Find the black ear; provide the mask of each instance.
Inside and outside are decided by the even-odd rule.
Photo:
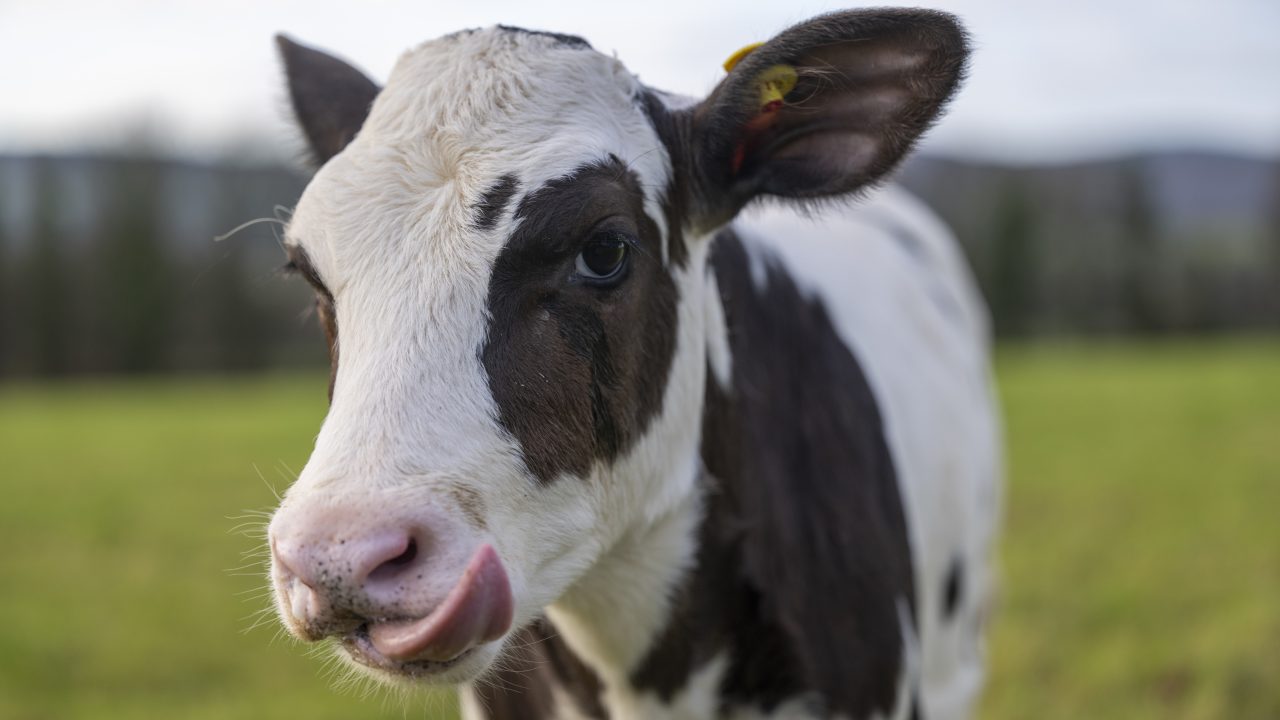
[[[320,51],[297,43],[280,33],[276,40],[285,68],[294,113],[308,141],[317,164],[323,164],[343,149],[359,131],[380,88],[360,71],[344,61]]]
[[[827,14],[791,28],[742,57],[694,114],[691,139],[696,191],[711,221],[726,221],[754,196],[765,194],[791,198],[816,198],[851,192],[872,183],[892,170],[935,119],[961,82],[968,55],[966,35],[954,17],[942,12],[906,9],[878,9]]]

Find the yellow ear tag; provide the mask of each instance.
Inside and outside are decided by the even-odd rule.
[[[758,114],[747,122],[744,127],[745,138],[734,147],[731,162],[732,169],[735,174],[742,168],[745,158],[748,144],[752,142],[751,137],[768,127],[776,121],[776,112],[782,108],[785,96],[798,84],[798,74],[794,67],[784,64],[778,64],[768,68],[758,76],[759,99],[760,103]],[[765,43],[758,42],[743,47],[731,55],[723,64],[725,71],[730,73],[747,56]]]
[[[783,99],[798,83],[798,74],[792,66],[780,64],[766,69],[759,77],[760,89],[760,104],[762,113],[769,113],[781,107]],[[756,42],[743,47],[731,55],[723,64],[725,71],[730,72],[747,56],[764,44],[763,42]]]
[[[736,65],[744,58],[752,52],[763,45],[765,42],[757,42],[746,45],[735,52],[723,62],[723,67],[726,72],[731,72]]]
[[[798,75],[793,66],[780,64],[768,68],[759,78],[760,85],[761,113],[773,112],[782,106],[784,97],[795,87],[798,81]]]

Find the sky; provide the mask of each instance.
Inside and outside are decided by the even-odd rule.
[[[421,42],[458,29],[501,23],[582,35],[599,51],[615,53],[650,86],[702,96],[723,76],[721,61],[742,45],[767,38],[791,24],[843,5],[813,0],[706,2],[571,0],[552,2],[397,0],[334,1],[144,0],[0,0],[0,153],[63,152],[148,145],[174,155],[201,158],[235,155],[296,156],[300,147],[290,121],[272,36],[280,31],[349,59],[378,81],[385,80],[399,54]],[[1013,162],[1065,161],[1154,149],[1195,148],[1280,156],[1280,0],[923,0],[905,5],[925,5],[959,14],[973,36],[975,49],[969,80],[944,121],[926,138],[925,149],[941,154]]]

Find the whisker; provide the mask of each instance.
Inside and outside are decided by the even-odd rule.
[[[256,463],[251,465],[259,478],[267,487],[274,497],[277,503],[284,501],[281,495],[276,489],[266,478]]]
[[[242,223],[226,233],[214,237],[213,242],[218,243],[223,242],[246,228],[263,223],[275,223],[282,226],[287,224],[278,218],[272,217],[260,217]]]

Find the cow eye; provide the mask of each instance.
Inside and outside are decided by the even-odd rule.
[[[581,277],[595,284],[606,284],[620,280],[626,267],[629,245],[627,236],[618,232],[602,232],[592,236],[583,247],[575,262],[575,271]]]

